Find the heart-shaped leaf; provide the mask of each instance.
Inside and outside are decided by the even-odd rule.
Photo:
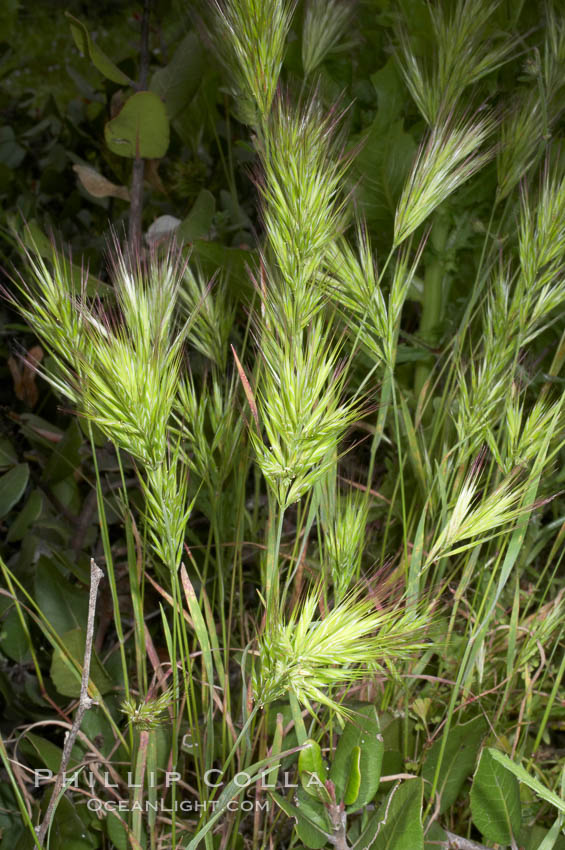
[[[133,95],[127,100],[118,114],[105,125],[105,138],[108,148],[117,155],[132,158],[158,159],[164,156],[168,148],[170,131],[169,122],[164,104],[158,95],[149,91],[141,91]]]

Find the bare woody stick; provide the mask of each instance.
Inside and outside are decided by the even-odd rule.
[[[85,712],[92,707],[93,702],[88,693],[88,686],[93,645],[95,612],[99,585],[104,573],[91,558],[90,585],[86,636],[79,702],[73,723],[64,744],[60,767],[44,819],[36,829],[40,845],[44,842],[63,785],[65,773],[67,769],[73,747],[79,731]]]
[[[141,245],[144,173],[145,165],[144,159],[139,156],[139,151],[136,151],[136,156],[133,163],[132,178],[130,191],[129,240],[132,251],[132,257],[135,257]],[[140,71],[139,82],[135,88],[139,91],[146,90],[149,65],[149,27],[151,4],[151,0],[144,0],[143,14],[142,19],[140,49]]]

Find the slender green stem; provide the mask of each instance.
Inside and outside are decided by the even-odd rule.
[[[129,700],[130,693],[129,686],[129,675],[125,649],[125,642],[120,608],[111,546],[105,510],[101,480],[93,434],[92,424],[88,421],[87,426],[91,447],[95,476],[98,512],[102,542],[104,551],[106,572],[111,594],[114,619],[119,646],[125,699]],[[133,728],[130,721],[129,730],[130,748],[133,749]]]
[[[445,272],[444,254],[448,235],[448,226],[444,215],[436,214],[427,250],[433,250],[433,256],[427,264],[424,279],[424,287],[422,311],[419,330],[419,336],[425,344],[431,344],[434,339],[434,331],[442,318],[444,302],[443,292]],[[417,399],[431,372],[431,365],[427,362],[418,363],[415,371],[414,386],[414,392]]]
[[[267,557],[267,567],[265,587],[266,613],[268,620],[273,618],[276,620],[279,615],[280,598],[279,577],[279,560],[280,546],[285,512],[283,508],[278,508],[278,518],[275,525],[274,518],[277,512],[274,498],[271,498],[271,505],[272,509],[271,520],[269,528],[269,535]]]
[[[296,697],[293,693],[289,693],[289,699],[292,716],[299,745],[302,746],[308,738],[300,706]]]

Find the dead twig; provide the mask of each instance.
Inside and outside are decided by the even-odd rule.
[[[74,744],[78,735],[85,712],[92,707],[93,702],[88,693],[89,676],[93,644],[95,612],[99,585],[104,573],[91,558],[90,586],[87,625],[83,666],[79,702],[73,723],[66,737],[63,749],[60,766],[44,819],[36,829],[39,841],[43,844],[53,816],[61,791]]]
[[[132,251],[132,259],[136,256],[141,247],[143,202],[143,191],[145,163],[137,148],[133,166],[130,193],[129,240]],[[136,88],[140,92],[146,89],[149,64],[149,27],[151,4],[150,0],[145,0],[143,10],[141,29],[140,50],[140,71],[139,82]]]

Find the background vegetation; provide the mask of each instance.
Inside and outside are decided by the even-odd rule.
[[[103,3],[4,2],[0,11],[0,190],[3,267],[0,452],[0,673],[1,725],[0,848],[347,848],[385,850],[498,847],[564,850],[563,554],[565,175],[561,145],[565,99],[565,20],[559,3],[474,0],[341,0]],[[66,782],[53,783],[62,764]]]

